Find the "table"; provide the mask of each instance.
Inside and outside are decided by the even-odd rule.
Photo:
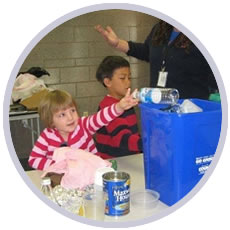
[[[20,121],[22,122],[24,127],[30,129],[31,131],[31,141],[33,147],[35,142],[35,138],[34,134],[38,135],[36,136],[38,137],[40,133],[40,123],[39,114],[36,112],[38,111],[20,111],[16,112],[10,112],[9,115],[9,120],[12,121]],[[33,123],[33,119],[36,119],[36,130]],[[29,124],[28,122],[29,120]]]
[[[136,154],[134,155],[116,158],[119,171],[123,171],[128,172],[131,178],[131,184],[130,188],[131,192],[145,187],[144,176],[143,158],[143,154]],[[169,207],[160,201],[159,201],[158,205],[153,209],[149,211],[144,212],[140,212],[140,210],[136,208],[132,205],[132,202],[130,205],[130,213],[124,216],[119,217],[115,217],[105,216],[105,221],[108,222],[118,222],[134,220],[142,219],[145,217],[147,217],[160,212],[160,211],[164,210]],[[41,181],[40,177],[43,171],[39,171],[35,170],[33,171],[27,171],[27,174],[39,190],[40,188],[40,181]]]

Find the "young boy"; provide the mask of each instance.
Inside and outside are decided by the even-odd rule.
[[[41,100],[39,108],[39,113],[41,120],[45,123],[46,127],[38,139],[33,148],[29,158],[29,165],[35,169],[44,170],[53,163],[52,156],[55,149],[62,146],[69,146],[73,148],[82,149],[96,155],[97,151],[92,136],[98,129],[105,125],[107,125],[114,119],[122,114],[126,110],[136,105],[138,101],[134,99],[130,93],[130,88],[126,94],[118,103],[114,103],[93,115],[80,118],[77,112],[77,107],[76,103],[70,94],[64,91],[56,90],[50,92]]]
[[[112,121],[109,125],[98,130],[96,134],[96,145],[101,157],[105,159],[122,156],[129,155],[137,153],[142,152],[142,143],[141,138],[138,132],[137,121],[135,110],[131,108],[127,110],[121,115]],[[122,57],[118,56],[107,56],[102,62],[99,66],[97,70],[96,75],[97,80],[101,82],[107,89],[108,93],[101,102],[98,109],[102,109],[114,103],[118,103],[121,99],[127,92],[130,87],[130,75],[131,77],[130,69],[130,65],[128,61]]]

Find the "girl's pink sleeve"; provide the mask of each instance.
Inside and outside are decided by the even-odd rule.
[[[86,117],[82,117],[83,125],[90,133],[91,135],[95,133],[96,131],[102,127],[107,125],[113,120],[117,117],[121,115],[124,112],[118,113],[120,112],[116,111],[116,103],[115,103],[110,106],[106,107],[102,109],[96,113],[90,116]]]

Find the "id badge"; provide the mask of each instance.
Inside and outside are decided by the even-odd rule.
[[[158,79],[157,86],[161,87],[165,87],[166,85],[168,72],[163,71],[159,71]]]

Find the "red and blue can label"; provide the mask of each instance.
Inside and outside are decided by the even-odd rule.
[[[116,172],[109,172],[104,174],[103,177],[103,188],[106,195],[105,214],[111,216],[122,216],[129,213],[130,209],[130,177],[128,173],[114,171]]]

